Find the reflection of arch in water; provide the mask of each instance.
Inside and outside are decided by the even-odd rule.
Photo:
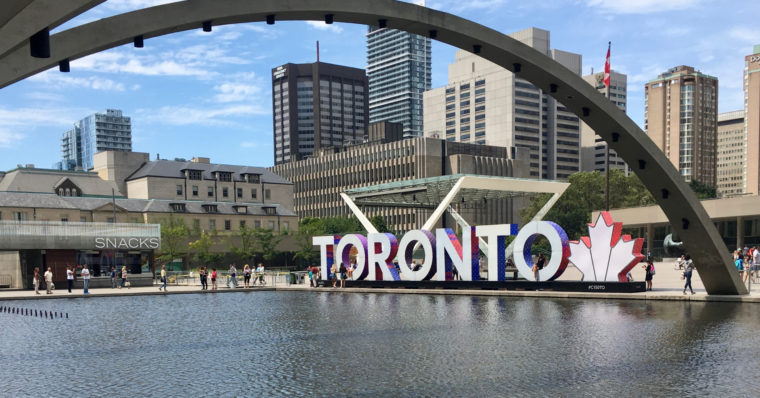
[[[214,0],[195,0],[167,4],[110,17],[58,33],[50,37],[51,59],[31,58],[28,42],[0,56],[0,88],[54,66],[100,51],[139,40],[207,26],[264,21],[273,23],[277,20],[322,20],[384,26],[426,36],[475,53],[515,73],[553,96],[590,126],[631,166],[654,197],[670,221],[672,227],[685,242],[685,247],[698,262],[698,272],[710,294],[747,294],[746,289],[726,254],[728,250],[694,194],[667,158],[634,122],[584,80],[553,60],[524,44],[499,32],[454,15],[394,0],[256,0],[232,0],[221,2]]]

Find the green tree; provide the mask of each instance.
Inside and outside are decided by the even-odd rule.
[[[189,231],[183,220],[177,219],[170,215],[168,220],[161,220],[161,254],[156,260],[166,263],[173,261],[174,259],[182,256],[185,252],[184,240],[189,236]]]
[[[258,228],[253,231],[253,237],[256,243],[255,248],[255,252],[259,255],[269,264],[270,264],[277,254],[276,245],[284,238],[275,234],[271,229]]]
[[[215,243],[211,237],[209,233],[202,232],[198,240],[193,241],[188,244],[189,247],[193,253],[194,257],[200,262],[205,264],[213,260],[216,256],[210,253],[210,249]]]
[[[388,227],[383,217],[379,215],[377,215],[370,218],[370,221],[380,234],[381,233],[391,232]]]
[[[696,180],[692,180],[689,185],[695,193],[699,199],[709,199],[716,198],[717,196],[715,187],[710,186],[706,184],[700,182]]]
[[[591,212],[605,209],[606,200],[605,195],[606,176],[599,172],[582,172],[571,175],[567,181],[571,184],[562,196],[544,218],[555,222],[561,225],[571,239],[575,239],[587,233],[586,223],[591,222],[590,218]],[[610,174],[610,208],[632,207],[654,204],[654,199],[637,176],[633,175],[627,176],[620,170],[612,170]],[[521,215],[526,222],[532,218],[550,198],[551,194],[539,194],[534,197],[530,205],[521,211]]]
[[[294,260],[299,262],[303,265],[304,263],[309,264],[315,262],[319,254],[312,242],[312,237],[319,236],[324,234],[324,224],[323,220],[319,218],[305,217],[299,223],[299,229],[295,237],[298,247],[298,249],[294,255]]]
[[[228,246],[231,252],[238,256],[245,261],[252,260],[255,254],[256,240],[255,228],[244,225],[241,225],[239,230],[236,235],[240,237],[240,245],[238,246],[231,243],[231,238],[228,242]]]

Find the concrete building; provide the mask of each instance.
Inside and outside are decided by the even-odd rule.
[[[718,128],[717,147],[717,164],[716,175],[717,181],[716,192],[719,197],[728,197],[745,194],[746,190],[747,160],[747,137],[745,128],[744,111],[734,111],[719,114],[717,124]]]
[[[393,29],[370,26],[367,35],[367,74],[369,81],[369,123],[385,121],[403,123],[405,136],[421,136],[423,132],[423,92],[431,88],[431,42],[429,38]]]
[[[297,230],[299,220],[293,211],[293,184],[263,168],[212,164],[208,158],[196,158],[189,162],[164,160],[148,161],[147,153],[106,151],[95,155],[95,172],[69,171],[23,168],[8,171],[0,181],[0,202],[0,220],[32,221],[161,223],[173,217],[184,221],[187,226],[198,232],[202,231],[237,232],[241,226],[272,229],[276,231]]]
[[[753,54],[745,56],[744,79],[744,95],[745,101],[744,118],[747,141],[747,154],[746,186],[745,192],[749,194],[756,195],[760,194],[760,45],[754,45]]]
[[[581,155],[582,171],[597,171],[605,173],[607,169],[607,143],[591,129],[588,125],[581,121]],[[611,70],[610,77],[609,98],[615,104],[624,112],[626,112],[627,106],[627,75]],[[606,97],[608,93],[607,88],[604,82],[604,71],[583,76],[583,79],[593,86]],[[609,152],[609,167],[613,170],[617,169],[622,170],[628,175],[630,170],[626,163],[619,157],[615,151],[611,149]]]
[[[320,62],[308,64],[287,64],[276,67],[272,71],[273,116],[274,136],[274,154],[275,164],[304,159],[324,147],[340,147],[365,138],[368,122],[368,82],[365,70]]]
[[[695,180],[710,186],[716,187],[716,154],[718,94],[718,78],[698,72],[691,66],[678,66],[671,69],[645,84],[645,130],[654,143],[661,149],[687,182]]]
[[[580,119],[548,94],[503,68],[474,54],[459,49],[454,63],[449,66],[449,82],[447,86],[427,91],[424,95],[424,120],[425,136],[459,142],[498,146],[527,148],[530,154],[528,177],[546,179],[563,179],[580,170]],[[550,48],[550,32],[535,28],[529,28],[510,35],[562,64],[580,76],[582,59],[580,55]]]
[[[92,114],[77,122],[72,129],[63,133],[61,142],[62,160],[55,168],[65,170],[90,170],[93,166],[93,160],[95,153],[103,151],[132,151],[131,118],[123,115],[121,110],[107,109],[106,111]]]
[[[455,174],[470,174],[512,177],[527,177],[528,152],[524,149],[451,142],[437,139],[418,137],[398,141],[376,144],[372,143],[346,148],[340,151],[324,151],[309,159],[273,166],[271,171],[294,183],[294,210],[301,217],[324,217],[347,216],[351,214],[348,207],[338,194],[348,189],[369,186],[384,183]],[[457,207],[457,211],[469,220],[479,224],[489,224],[519,222],[519,210],[523,204],[519,199],[502,199],[480,204],[467,209]],[[419,228],[430,215],[431,209],[387,207],[378,206],[364,209],[368,217],[381,215],[392,230],[401,231]],[[452,219],[442,221],[449,226],[456,225]]]

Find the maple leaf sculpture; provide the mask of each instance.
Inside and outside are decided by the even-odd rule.
[[[641,252],[643,245],[643,238],[632,239],[629,235],[621,235],[622,223],[613,221],[609,212],[602,211],[594,224],[588,224],[589,236],[582,236],[580,240],[569,242],[571,254],[569,259],[583,274],[583,281],[590,281],[627,282],[626,274],[639,262],[645,257]]]

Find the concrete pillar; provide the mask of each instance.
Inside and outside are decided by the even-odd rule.
[[[736,232],[736,236],[737,248],[741,248],[740,249],[744,247],[744,236],[743,221],[743,217],[739,216],[736,219],[736,225],[737,223]]]
[[[654,243],[654,226],[650,223],[651,224],[647,224],[646,229],[647,252],[652,252],[653,247]]]

